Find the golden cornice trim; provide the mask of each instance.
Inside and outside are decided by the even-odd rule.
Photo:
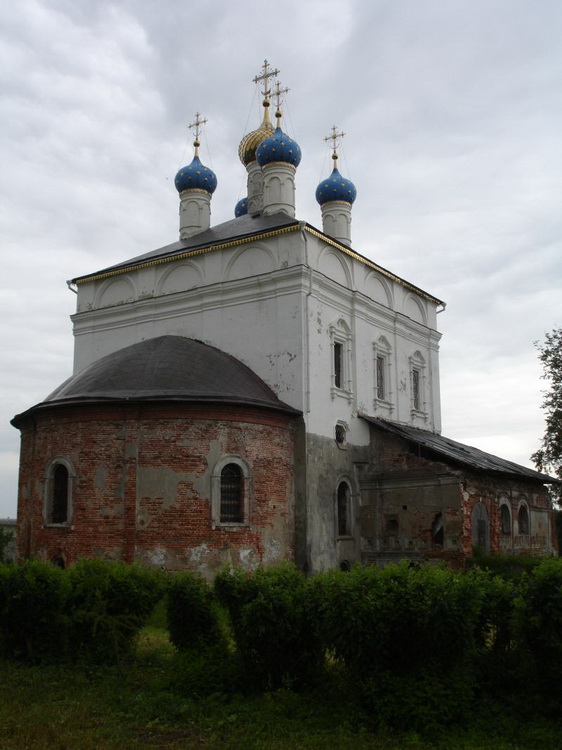
[[[429,301],[444,304],[441,300],[425,292],[419,288],[364,257],[341,243],[318,231],[306,225],[305,230],[312,235],[318,238],[365,265],[380,273],[387,278],[403,286],[416,294]]]
[[[301,229],[299,224],[289,226],[280,228],[266,232],[221,243],[214,244],[204,247],[158,258],[141,263],[130,265],[98,274],[74,279],[73,281],[77,286],[96,281],[102,280],[129,272],[134,269],[143,269],[192,257],[208,253],[217,250],[226,249],[240,245],[257,241],[271,237],[298,231]]]

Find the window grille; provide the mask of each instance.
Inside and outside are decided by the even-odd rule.
[[[376,384],[377,398],[383,400],[385,399],[386,392],[385,385],[385,358],[381,356],[376,356]]]
[[[68,508],[69,478],[68,469],[62,464],[57,464],[54,469],[52,477],[52,488],[51,515],[49,522],[55,524],[60,524],[67,523],[68,519]]]
[[[243,475],[241,468],[236,464],[231,463],[226,465],[221,472],[220,497],[220,523],[242,523],[244,520],[244,513],[243,492],[244,488]]]
[[[420,388],[420,370],[414,368],[412,371],[412,391],[413,405],[414,409],[419,411],[421,407]]]

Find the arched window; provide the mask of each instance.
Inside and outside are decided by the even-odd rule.
[[[501,530],[501,535],[506,536],[511,535],[511,515],[510,510],[507,504],[503,503],[500,508]]]
[[[529,535],[529,517],[528,510],[526,505],[522,504],[519,509],[518,516],[518,520],[519,534],[525,536]]]
[[[337,492],[337,531],[339,537],[351,535],[351,529],[350,488],[347,482],[343,481],[338,485]]]
[[[73,476],[72,466],[68,460],[61,458],[53,460],[47,469],[45,487],[45,502],[44,517],[46,525],[62,525],[69,524],[71,519],[72,484]]]
[[[220,493],[220,523],[242,523],[244,520],[244,491],[243,472],[239,465],[234,463],[230,463],[223,467],[221,472]]]

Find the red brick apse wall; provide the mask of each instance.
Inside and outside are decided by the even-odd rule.
[[[66,566],[82,556],[106,558],[160,566],[169,569],[196,569],[210,576],[226,563],[251,568],[260,563],[270,565],[294,557],[294,418],[276,411],[245,406],[141,402],[122,405],[60,406],[36,411],[19,424],[22,434],[18,527],[19,555],[62,560]],[[232,456],[247,468],[244,486],[246,509],[242,524],[221,524],[217,513],[213,514],[213,473]],[[49,524],[45,509],[46,477],[50,463],[57,458],[64,458],[72,467],[71,510],[66,524]]]

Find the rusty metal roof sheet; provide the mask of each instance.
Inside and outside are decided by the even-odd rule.
[[[545,483],[556,484],[559,480],[531,469],[483,451],[475,447],[463,444],[439,434],[413,427],[362,414],[362,418],[374,426],[397,435],[429,452],[441,460],[464,466],[483,472],[496,473]]]

